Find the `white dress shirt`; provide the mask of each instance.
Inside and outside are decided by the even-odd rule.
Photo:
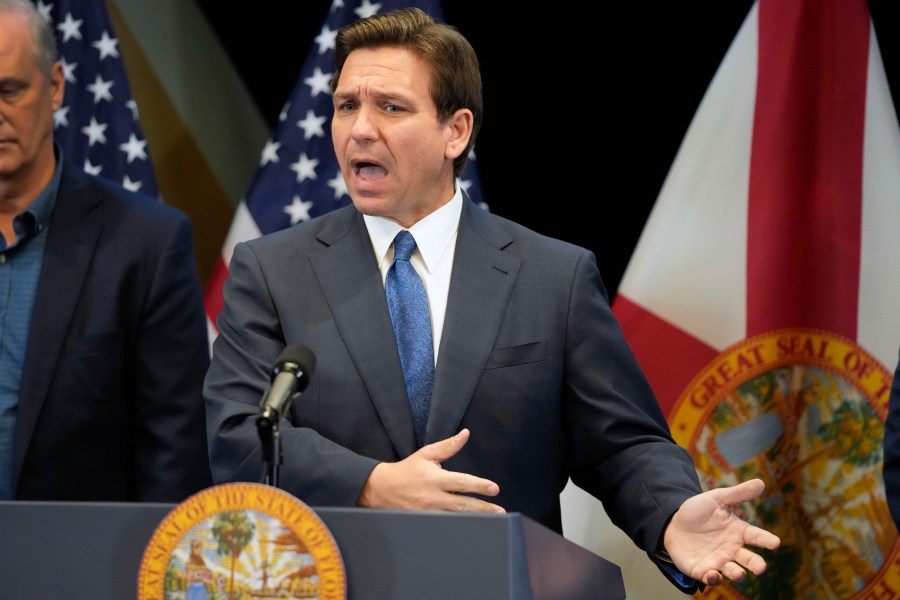
[[[437,361],[449,290],[450,279],[463,200],[458,181],[456,191],[452,199],[442,207],[414,224],[409,230],[416,242],[417,249],[413,253],[410,261],[422,280],[430,310],[435,363]],[[375,254],[378,259],[383,283],[393,260],[393,239],[403,228],[397,223],[387,218],[363,215]]]

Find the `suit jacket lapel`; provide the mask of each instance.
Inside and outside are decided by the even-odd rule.
[[[410,409],[406,397],[402,372],[380,273],[362,216],[350,207],[346,212],[348,218],[335,221],[334,225],[319,234],[319,239],[328,246],[325,251],[311,257],[311,263],[322,291],[331,308],[336,324],[386,430],[400,457],[406,457],[417,449]]]
[[[466,199],[461,217],[455,253],[444,326],[436,371],[426,435],[427,444],[455,434],[478,384],[498,331],[522,261],[502,250],[513,241],[511,236],[497,224],[492,216]]]
[[[64,165],[59,193],[51,220],[32,316],[21,382],[20,400],[16,423],[13,463],[13,482],[17,481],[24,457],[55,372],[96,245],[103,227],[102,212],[99,208],[99,201],[85,190],[84,181]]]
[[[461,217],[444,327],[435,378],[426,435],[427,444],[455,435],[479,381],[498,331],[522,261],[502,250],[512,242],[511,236],[495,222],[493,217],[466,199]],[[404,457],[416,451],[415,435],[404,386],[402,372],[379,270],[362,216],[349,206],[348,219],[340,219],[318,236],[328,249],[311,257],[311,263],[322,291],[331,307],[338,329],[399,456]]]

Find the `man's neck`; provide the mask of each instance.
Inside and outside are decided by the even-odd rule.
[[[17,173],[7,178],[0,178],[0,230],[7,245],[14,243],[17,239],[13,224],[15,218],[27,210],[52,180],[56,165],[55,155],[49,163],[45,160],[40,168],[36,167],[29,173]]]

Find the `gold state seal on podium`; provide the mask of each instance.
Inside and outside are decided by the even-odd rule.
[[[207,488],[175,506],[159,524],[144,551],[138,577],[138,600],[221,600],[237,598],[287,598],[331,600],[347,600],[346,576],[342,557],[333,537],[321,519],[304,503],[287,492],[271,486],[257,483],[228,483]]]

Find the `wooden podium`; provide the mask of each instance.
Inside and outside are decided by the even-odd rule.
[[[519,513],[505,514],[398,511],[367,509],[313,508],[335,539],[344,563],[349,600],[618,600],[626,598],[620,568]],[[22,502],[0,502],[0,596],[17,600],[131,600],[136,598],[137,578],[146,544],[174,504]]]

